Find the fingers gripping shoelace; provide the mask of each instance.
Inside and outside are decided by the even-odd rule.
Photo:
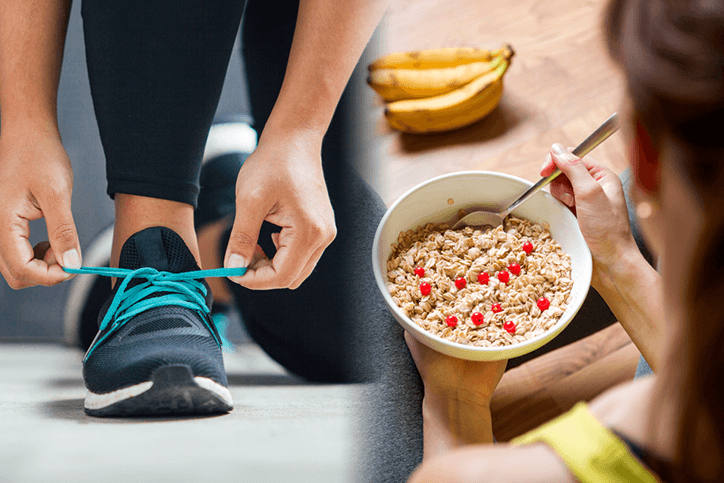
[[[99,327],[101,332],[106,331],[102,337],[98,338],[88,351],[85,358],[109,336],[124,325],[126,321],[139,314],[153,308],[174,305],[188,308],[197,312],[211,332],[218,346],[221,347],[223,343],[214,327],[205,298],[208,291],[200,279],[211,277],[236,277],[244,275],[246,268],[200,270],[196,271],[177,273],[166,272],[147,267],[135,270],[103,267],[83,267],[79,269],[63,269],[69,274],[91,274],[122,279],[115,296]],[[128,284],[135,278],[143,278],[147,280],[129,289]]]

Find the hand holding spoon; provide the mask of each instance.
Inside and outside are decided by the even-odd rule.
[[[459,229],[466,226],[481,227],[489,226],[493,228],[502,225],[504,220],[510,213],[540,190],[550,183],[562,173],[557,168],[552,174],[542,179],[530,188],[518,199],[505,209],[497,213],[489,211],[476,211],[469,214],[460,219],[453,227],[453,229]],[[571,153],[579,158],[583,157],[618,130],[619,126],[618,118],[618,114],[614,113],[595,131],[577,147]]]

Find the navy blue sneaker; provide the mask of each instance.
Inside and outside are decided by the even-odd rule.
[[[153,416],[222,413],[233,409],[222,358],[221,339],[210,317],[212,295],[205,280],[167,280],[161,272],[180,273],[199,270],[195,260],[179,235],[167,228],[153,227],[134,234],[123,246],[119,261],[119,268],[136,272],[125,280],[119,279],[99,315],[100,329],[87,352],[83,364],[83,374],[88,391],[85,401],[85,412],[94,416]]]
[[[246,124],[238,122],[215,123],[211,128],[205,149],[200,176],[200,190],[197,208],[194,213],[194,219],[197,232],[207,225],[225,218],[231,220],[235,212],[235,192],[236,178],[243,163],[256,146],[256,132]],[[99,275],[90,274],[82,277],[75,277],[70,283],[70,289],[64,315],[64,324],[65,340],[68,345],[79,347],[84,351],[88,349],[98,330],[98,315],[111,290],[110,279]],[[105,229],[87,246],[83,248],[83,259],[87,266],[96,267],[108,267],[110,262],[113,233],[113,224]],[[214,320],[225,320],[234,316],[235,306],[214,305]],[[224,327],[220,326],[226,351],[233,352],[233,346],[226,338]],[[224,253],[226,247],[219,247],[220,253]]]

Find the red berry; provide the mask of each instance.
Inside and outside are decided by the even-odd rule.
[[[550,301],[544,297],[541,297],[541,298],[537,300],[537,304],[538,308],[542,311],[544,311],[550,307]]]
[[[531,242],[527,242],[523,244],[522,248],[525,253],[529,255],[533,250],[533,245]]]
[[[494,303],[491,307],[491,311],[494,313],[498,313],[502,311],[502,308],[500,304],[498,303]]]
[[[514,334],[516,330],[516,326],[514,322],[510,321],[508,321],[504,323],[503,327],[508,333],[513,334]]]
[[[478,280],[480,284],[487,285],[489,282],[489,274],[484,272],[480,272],[478,276]]]
[[[503,270],[504,271],[500,271],[497,276],[500,282],[506,284],[508,283],[509,279],[509,274],[508,272]]]
[[[420,285],[420,291],[423,296],[425,296],[429,295],[431,291],[431,287],[429,283],[423,281]]]
[[[459,277],[455,280],[455,284],[458,289],[458,290],[462,290],[466,285],[467,283],[464,277]]]
[[[483,314],[479,312],[475,312],[471,314],[471,319],[474,325],[478,326],[484,323],[483,316]]]
[[[422,267],[419,266],[414,269],[414,274],[421,278],[424,277],[425,273],[425,271],[423,267]]]
[[[445,321],[446,323],[449,327],[454,327],[456,326],[458,321],[456,316],[452,315],[450,316],[448,316]]]
[[[517,276],[518,275],[520,274],[521,270],[521,268],[519,264],[514,262],[515,263],[510,264],[508,268],[509,268],[510,272]]]

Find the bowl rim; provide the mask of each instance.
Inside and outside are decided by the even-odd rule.
[[[573,319],[580,306],[573,312],[568,320],[561,318],[551,327],[538,336],[525,341],[500,347],[481,347],[450,341],[429,332],[407,317],[399,306],[393,301],[378,263],[380,256],[380,240],[383,228],[394,210],[411,194],[429,185],[443,181],[448,178],[492,176],[522,183],[525,187],[531,187],[533,183],[517,176],[499,172],[482,170],[467,170],[448,173],[431,178],[416,185],[409,189],[390,205],[379,223],[373,239],[372,256],[373,271],[376,284],[387,304],[399,317],[406,321],[409,327],[403,327],[406,331],[410,328],[424,338],[430,338],[454,351],[460,350],[493,355],[523,349],[523,353],[510,357],[518,357],[541,347],[560,334]],[[586,279],[586,286],[583,296],[584,301],[589,291],[592,273],[592,257],[584,238],[584,274]],[[525,347],[537,344],[546,337],[550,339],[530,351],[525,351]],[[562,206],[567,209],[564,205],[547,191],[542,190],[538,193],[543,193]],[[567,211],[570,216],[575,217],[572,212]],[[494,356],[487,360],[497,360]],[[425,343],[418,337],[414,337],[419,341]],[[579,235],[583,238],[578,228]]]

